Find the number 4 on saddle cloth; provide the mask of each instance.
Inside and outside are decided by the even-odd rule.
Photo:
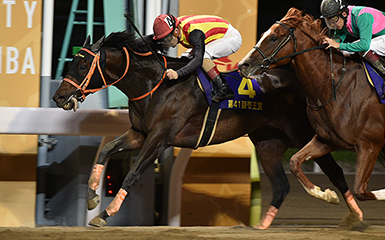
[[[195,148],[206,146],[210,143],[215,131],[214,130],[221,111],[221,109],[232,109],[258,111],[263,111],[263,98],[261,88],[255,79],[251,80],[240,76],[238,71],[235,71],[227,73],[222,73],[226,80],[229,86],[233,90],[235,97],[231,99],[224,100],[219,103],[212,101],[211,94],[212,86],[202,69],[197,69],[198,83],[200,87],[205,94],[209,106],[206,112],[200,135]]]
[[[367,61],[361,58],[361,59],[363,62],[364,68],[369,82],[375,89],[380,100],[382,104],[385,104],[385,89],[384,80],[373,68]]]
[[[227,73],[222,73],[226,80],[229,86],[233,91],[235,95],[233,99],[224,100],[219,103],[219,109],[235,109],[250,110],[259,111],[263,110],[262,92],[258,83],[255,79],[251,80],[240,76],[238,71],[234,71]],[[207,77],[202,70],[203,69],[198,69],[197,72],[199,81],[198,82],[202,90],[205,94],[210,107],[212,104],[211,94],[212,86]]]

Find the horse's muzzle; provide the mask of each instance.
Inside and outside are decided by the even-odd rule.
[[[246,61],[241,64],[238,65],[238,69],[240,70],[240,75],[243,77],[253,79],[255,78],[255,74],[260,72],[261,70],[262,72],[262,68],[258,67],[260,66],[254,67],[251,66],[253,65]]]
[[[78,101],[74,96],[70,96],[67,100],[64,96],[61,96],[57,94],[55,94],[53,98],[53,99],[56,103],[56,104],[59,108],[63,108],[65,110],[69,110],[73,109],[75,113],[78,107]]]

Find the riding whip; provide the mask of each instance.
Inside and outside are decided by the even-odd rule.
[[[157,56],[157,55],[148,44],[144,39],[140,32],[137,28],[135,24],[130,17],[128,13],[125,13],[124,15],[128,20],[130,24],[138,34],[145,44],[149,49],[157,61],[162,67],[166,72],[167,70],[165,66],[164,66]]]

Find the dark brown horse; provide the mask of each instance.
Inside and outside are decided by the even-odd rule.
[[[354,150],[357,154],[356,174],[354,184],[354,195],[360,200],[385,200],[385,189],[366,192],[367,185],[377,158],[384,144],[385,122],[385,108],[380,102],[375,92],[366,79],[365,73],[360,61],[356,56],[345,56],[338,51],[333,51],[331,59],[329,50],[318,49],[286,58],[287,55],[306,50],[319,47],[325,35],[320,20],[316,20],[311,16],[292,7],[281,21],[273,25],[263,36],[251,52],[238,64],[243,76],[252,76],[266,69],[285,64],[289,62],[295,71],[306,94],[308,105],[308,115],[316,134],[310,142],[291,158],[290,168],[292,172],[311,195],[315,196],[322,191],[305,176],[300,167],[303,162],[320,157],[337,149],[343,149]]]
[[[99,201],[95,191],[98,187],[102,169],[111,155],[118,152],[141,149],[136,161],[125,178],[119,193],[103,213],[91,220],[90,224],[96,226],[104,226],[107,218],[117,213],[126,195],[150,164],[169,146],[192,148],[196,146],[199,137],[208,103],[198,85],[195,73],[181,79],[171,81],[164,78],[164,69],[156,60],[154,54],[148,53],[148,47],[130,34],[123,32],[111,34],[105,41],[101,40],[91,46],[87,40],[84,46],[74,58],[68,73],[53,98],[59,107],[69,110],[77,107],[77,102],[84,100],[86,94],[113,84],[129,97],[129,114],[132,127],[120,137],[106,145],[102,150],[89,180],[88,205],[89,210],[95,208]],[[222,110],[211,144],[217,144],[232,140],[247,134],[254,144],[260,156],[260,161],[272,185],[274,195],[269,210],[257,228],[268,228],[290,188],[281,161],[283,155],[291,143],[302,148],[314,135],[306,115],[306,102],[301,90],[293,83],[297,82],[295,75],[283,70],[275,70],[268,74],[261,74],[257,78],[264,92],[264,111]],[[341,169],[330,155],[326,155],[319,161],[321,167],[336,187],[343,193],[347,192],[348,188]],[[177,69],[188,63],[188,59],[164,57],[159,54],[155,54],[167,68]],[[333,203],[338,203],[338,197],[335,192],[328,190],[324,197]],[[153,41],[150,35],[145,39],[155,50],[160,46]]]

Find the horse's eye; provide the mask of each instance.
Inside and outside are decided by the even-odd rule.
[[[270,39],[270,41],[274,42],[279,38],[276,36],[272,36]]]
[[[87,65],[85,64],[79,64],[78,69],[79,74],[83,75],[87,73]]]

